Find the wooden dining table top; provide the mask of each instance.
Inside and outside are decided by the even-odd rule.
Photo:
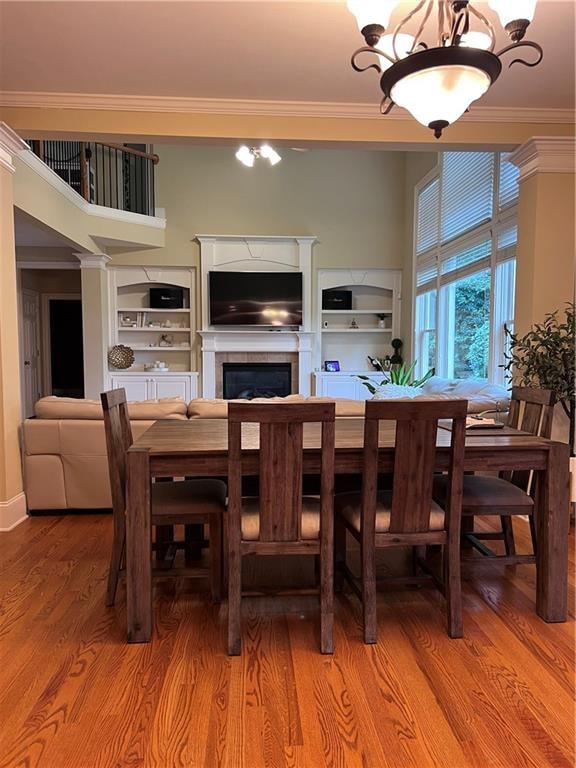
[[[129,450],[146,450],[153,454],[227,453],[228,448],[227,419],[158,420],[136,440]],[[466,430],[466,444],[467,448],[492,448],[497,451],[513,448],[534,449],[547,446],[548,440],[506,426],[502,428]],[[364,418],[336,418],[335,437],[336,451],[361,448],[363,444]],[[321,424],[307,422],[304,426],[303,443],[304,450],[320,449]],[[242,445],[244,450],[259,450],[259,428],[257,424],[246,423],[242,428]],[[381,421],[379,433],[379,447],[384,448],[393,448],[395,443],[395,426],[393,422]],[[451,437],[450,429],[440,424],[437,434],[437,448],[449,448]]]

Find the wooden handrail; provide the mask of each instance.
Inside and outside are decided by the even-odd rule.
[[[156,154],[152,154],[144,152],[118,144],[99,142],[95,142],[102,146],[119,150],[126,153],[135,155],[147,159],[152,160],[153,164],[157,164],[159,161],[159,156]]]

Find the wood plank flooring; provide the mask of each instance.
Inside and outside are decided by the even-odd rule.
[[[451,641],[445,631],[442,597],[431,589],[386,591],[378,597],[379,643],[373,647],[363,645],[358,601],[349,593],[336,597],[335,656],[326,658],[318,652],[318,618],[314,598],[254,598],[245,602],[242,657],[226,656],[225,606],[210,606],[200,583],[164,580],[156,586],[154,640],[148,645],[126,645],[124,586],[115,609],[104,608],[107,561],[111,539],[111,516],[34,517],[0,538],[0,768],[323,768],[569,768],[574,765],[574,622],[547,625],[534,614],[534,568],[530,566],[485,571],[464,581],[464,639]],[[570,546],[570,607],[574,605],[574,546]],[[521,551],[527,540],[527,524],[515,520]],[[282,575],[283,564],[269,563]]]

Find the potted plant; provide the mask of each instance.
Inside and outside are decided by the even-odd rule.
[[[389,363],[386,369],[379,358],[372,358],[371,361],[375,368],[381,372],[384,377],[380,383],[376,384],[368,377],[363,375],[357,377],[362,380],[363,385],[369,390],[375,399],[385,399],[395,397],[412,397],[417,394],[416,390],[421,387],[435,373],[435,369],[431,368],[422,378],[418,379],[413,378],[413,374],[416,364],[415,360],[409,367],[404,363],[398,366],[390,368]]]
[[[506,362],[504,366],[510,373],[514,384],[550,389],[555,393],[568,419],[569,425],[570,463],[573,482],[571,497],[572,501],[576,500],[576,485],[574,481],[576,474],[575,443],[576,418],[575,365],[576,310],[574,302],[567,304],[562,315],[559,309],[546,315],[543,323],[534,325],[527,333],[521,336],[506,330],[509,341],[509,349],[505,356]]]

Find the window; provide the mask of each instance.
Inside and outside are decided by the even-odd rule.
[[[507,342],[506,328],[511,329],[514,312],[515,258],[517,237],[516,208],[518,193],[518,170],[509,162],[506,154],[474,152],[449,152],[442,154],[438,168],[416,188],[416,236],[415,249],[416,289],[414,346],[418,372],[421,376],[431,367],[435,367],[439,375],[452,378],[485,378],[504,384],[504,352]]]

